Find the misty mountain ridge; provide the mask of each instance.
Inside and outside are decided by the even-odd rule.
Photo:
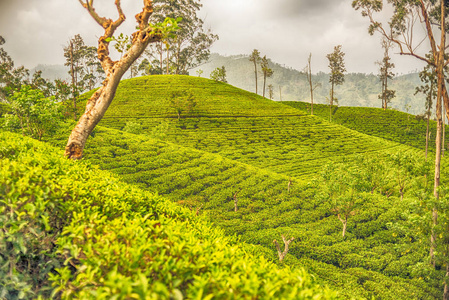
[[[381,107],[381,100],[377,98],[381,90],[381,84],[377,74],[351,73],[346,73],[344,84],[335,88],[335,93],[339,106],[368,107]],[[189,71],[191,76],[197,76],[197,70],[203,70],[202,77],[209,78],[211,72],[218,67],[225,66],[227,74],[227,80],[229,84],[251,92],[255,92],[254,66],[247,55],[224,56],[216,53],[212,53],[208,62]],[[310,102],[310,96],[309,85],[305,74],[295,69],[268,60],[270,67],[274,72],[273,76],[267,79],[266,87],[272,83],[274,90],[273,101],[288,101],[297,101]],[[423,94],[414,95],[415,87],[422,84],[417,73],[411,73],[397,76],[389,84],[391,89],[396,90],[396,96],[389,105],[390,108],[417,115],[425,111],[425,98]],[[330,89],[329,74],[322,72],[312,75],[313,81],[321,85],[314,90],[314,103],[321,104],[327,104]],[[42,70],[42,77],[52,80],[59,79],[69,81],[70,77],[66,66],[60,65],[46,65],[40,64],[30,70],[30,75],[38,70]],[[263,74],[258,66],[258,94],[262,95],[263,83]],[[129,78],[129,72],[123,78]],[[268,87],[265,94],[268,99]]]
[[[377,98],[381,91],[381,82],[376,74],[352,73],[346,73],[343,85],[335,87],[335,95],[338,99],[338,104],[342,106],[365,107],[381,107],[381,100]],[[198,69],[203,71],[201,76],[208,77],[215,68],[225,66],[227,74],[227,80],[229,84],[251,92],[255,92],[254,64],[249,59],[249,55],[242,55],[224,56],[213,52],[208,62],[190,71],[190,75],[196,76]],[[310,89],[305,73],[269,60],[269,66],[274,72],[273,76],[267,79],[266,87],[272,83],[274,90],[273,100],[280,101],[282,96],[282,101],[297,101],[310,102]],[[425,109],[425,98],[423,94],[414,95],[416,86],[422,85],[418,73],[412,73],[397,76],[389,82],[389,88],[396,90],[396,96],[389,105],[390,108],[413,114],[422,114]],[[322,72],[312,75],[312,81],[321,84],[314,92],[314,103],[327,104],[330,90],[329,74]],[[263,75],[258,65],[258,94],[262,95],[263,83]],[[268,87],[264,96],[268,97]]]
[[[54,64],[56,65],[54,65],[38,64],[37,66],[30,70],[30,75],[34,74],[37,71],[42,71],[42,77],[49,80],[53,80],[52,81],[57,79],[69,81],[70,80],[69,69],[67,66]]]

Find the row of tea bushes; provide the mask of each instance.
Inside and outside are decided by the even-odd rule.
[[[328,266],[332,271],[315,273],[325,282],[348,296],[352,294],[352,286],[357,286],[358,295],[369,298],[381,284],[392,286],[400,284],[401,290],[421,295],[439,295],[441,274],[437,272],[437,276],[417,281],[412,269],[426,258],[426,252],[417,239],[411,241],[387,225],[393,223],[405,223],[403,213],[410,204],[411,199],[400,200],[393,171],[400,167],[395,164],[397,158],[393,155],[378,155],[377,159],[367,157],[363,164],[358,160],[362,177],[370,178],[381,173],[385,180],[378,184],[387,184],[383,189],[376,188],[374,195],[369,193],[373,187],[368,183],[364,188],[368,193],[363,204],[349,221],[347,237],[341,238],[341,222],[331,212],[326,203],[315,199],[316,185],[224,158],[216,154],[208,153],[153,139],[105,128],[98,128],[95,137],[90,139],[86,153],[86,159],[120,175],[124,180],[160,194],[207,216],[210,220],[224,228],[228,234],[239,234],[244,241],[270,249],[272,260],[277,256],[272,241],[285,234],[296,238],[286,259],[287,264],[306,259],[311,272],[321,269],[314,266]],[[346,278],[347,271],[359,268],[347,283],[343,280],[333,285],[334,278]],[[371,271],[376,273],[370,285],[361,284]],[[421,153],[408,149],[410,157],[419,160]],[[388,189],[394,189],[393,195],[388,197],[378,192]],[[404,292],[401,297],[413,299],[412,293]],[[239,209],[235,213],[234,198],[236,194]],[[369,168],[378,163],[382,168]],[[291,186],[288,192],[288,183],[291,178]]]
[[[370,135],[397,142],[424,150],[425,149],[426,121],[406,113],[394,110],[384,110],[380,108],[356,107],[335,107],[335,112],[332,117],[333,123],[339,124],[351,129]],[[314,114],[326,120],[329,120],[329,106],[321,104],[314,104]],[[283,104],[305,111],[309,109],[311,103],[291,101],[283,102]],[[436,121],[431,120],[430,125],[431,137],[429,141],[429,148],[434,151],[435,147]]]

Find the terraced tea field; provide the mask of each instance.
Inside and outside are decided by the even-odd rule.
[[[276,262],[276,253],[272,242],[283,234],[296,237],[297,241],[291,245],[291,250],[286,261],[287,265],[304,267],[320,277],[320,281],[348,297],[356,296],[369,298],[377,294],[376,290],[389,285],[392,290],[381,292],[384,297],[392,299],[399,294],[399,299],[408,299],[412,292],[423,299],[428,295],[437,295],[439,289],[422,283],[411,275],[413,268],[425,254],[419,250],[419,241],[410,242],[407,236],[397,233],[395,229],[386,225],[392,222],[405,223],[402,214],[412,202],[399,200],[398,188],[393,183],[394,196],[389,198],[380,194],[368,195],[359,213],[352,218],[348,226],[347,238],[341,238],[341,224],[335,216],[331,214],[325,202],[318,202],[313,198],[317,188],[300,180],[228,159],[218,155],[149,138],[142,135],[134,135],[112,129],[98,128],[94,137],[90,139],[86,157],[91,162],[120,175],[125,181],[157,193],[204,215],[231,235],[237,234],[243,241],[260,246],[269,258]],[[415,150],[409,150],[410,153],[420,153]],[[235,209],[235,199],[237,199],[237,213]],[[291,179],[290,192],[287,186]],[[367,281],[367,285],[359,283]]]
[[[306,179],[318,171],[324,164],[341,161],[362,153],[375,153],[379,151],[401,152],[400,145],[371,137],[343,127],[328,123],[320,118],[306,115],[305,112],[282,105],[228,85],[194,77],[178,76],[152,76],[122,82],[117,94],[116,98],[102,121],[101,125],[122,130],[130,120],[141,124],[145,134],[151,137],[157,137],[181,145],[213,153],[217,153],[227,158],[270,170],[300,179]],[[196,96],[199,110],[178,121],[174,110],[169,104],[167,90],[183,91],[198,84],[201,88]],[[151,95],[146,92],[145,85],[154,88]],[[132,93],[125,93],[132,88]],[[249,93],[249,100],[245,100]]]
[[[393,110],[389,110],[385,111],[380,108],[354,107],[334,107],[332,117],[333,123],[345,126],[346,127],[373,136],[380,137],[384,139],[394,141],[424,150],[425,146],[426,121],[405,113]],[[329,105],[314,104],[314,114],[325,120],[329,120]],[[297,108],[305,112],[310,112],[310,104],[305,102],[288,101],[282,103],[288,106]],[[436,122],[431,120],[430,127],[431,137],[429,141],[429,149],[434,151],[435,147]],[[445,130],[449,130],[448,125]]]
[[[237,235],[244,241],[253,244],[271,260],[277,261],[277,254],[272,241],[283,235],[297,238],[291,245],[285,264],[294,267],[303,267],[315,274],[320,282],[340,292],[343,298],[422,299],[437,299],[441,293],[441,281],[445,272],[437,271],[427,277],[415,270],[428,253],[418,236],[407,234],[399,229],[408,226],[404,214],[415,201],[408,188],[424,177],[409,177],[404,200],[400,201],[401,174],[407,174],[406,167],[397,162],[398,153],[415,165],[422,161],[423,152],[413,147],[364,134],[307,114],[299,109],[276,103],[226,85],[199,78],[180,76],[155,76],[123,81],[111,108],[89,140],[85,152],[87,160],[121,176],[125,181],[159,194],[187,207],[225,229],[228,234]],[[322,179],[320,174],[328,166],[334,166],[343,162],[345,170],[358,170],[369,184],[361,195],[363,202],[349,221],[346,236],[341,235],[341,223],[329,207],[329,201],[320,199]],[[178,119],[167,98],[171,91],[184,91],[196,88],[197,110]],[[130,122],[140,125],[140,134],[132,134],[121,131]],[[382,189],[375,181],[382,176]],[[382,166],[373,171],[373,166]]]

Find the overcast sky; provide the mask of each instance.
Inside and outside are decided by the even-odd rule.
[[[249,54],[253,49],[257,49],[275,62],[300,70],[306,65],[309,53],[312,53],[312,68],[314,72],[328,72],[326,54],[332,52],[335,45],[342,45],[348,72],[378,73],[375,62],[381,60],[383,53],[378,35],[371,36],[367,33],[368,21],[351,7],[352,0],[202,0],[203,7],[200,13],[206,24],[220,39],[212,47],[211,51],[224,55]],[[4,47],[18,65],[24,65],[28,68],[32,68],[39,64],[64,64],[64,59],[62,49],[75,34],[81,34],[86,44],[95,45],[98,37],[102,35],[102,29],[81,6],[78,0],[0,0],[0,33],[6,40]],[[134,15],[139,12],[143,1],[139,0],[122,0],[122,5],[128,20],[117,31],[129,34],[133,32],[135,25]],[[396,55],[392,56],[396,66],[396,73],[407,73],[421,68],[423,64],[413,58]],[[114,0],[95,0],[94,4],[100,14],[113,18],[118,17],[114,5]]]

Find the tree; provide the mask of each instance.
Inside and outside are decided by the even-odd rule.
[[[119,16],[115,21],[101,16],[94,9],[92,0],[79,0],[81,4],[89,13],[98,24],[104,28],[104,34],[99,38],[98,57],[105,72],[106,78],[103,82],[102,86],[93,94],[87,102],[85,111],[72,131],[67,143],[65,150],[65,156],[72,159],[81,159],[87,138],[92,131],[104,115],[112,101],[121,78],[133,63],[143,52],[148,44],[160,41],[163,35],[167,32],[171,32],[177,29],[177,21],[172,19],[167,18],[163,23],[153,24],[149,24],[149,19],[152,13],[152,0],[144,0],[143,10],[135,16],[138,25],[137,30],[132,36],[132,45],[119,61],[113,61],[109,55],[109,47],[110,41],[117,28],[124,22],[125,16],[121,7],[120,0],[116,0],[115,3]]]
[[[282,238],[284,243],[284,251],[281,251],[279,243],[275,240],[272,242],[275,244],[278,254],[280,263],[281,262],[282,262],[287,254],[289,250],[289,247],[290,243],[294,241],[296,239],[293,237],[287,240],[284,236],[285,235],[281,235]]]
[[[384,38],[382,41],[382,46],[384,49],[384,56],[382,61],[377,63],[380,67],[379,79],[381,80],[382,89],[381,93],[378,97],[382,102],[382,107],[385,111],[388,105],[395,96],[395,91],[388,89],[388,81],[394,77],[394,73],[390,70],[396,66],[391,62],[391,58],[389,55],[389,51],[392,46],[392,42],[389,40]]]
[[[312,55],[310,52],[308,60],[308,64],[305,68],[304,71],[307,77],[308,83],[309,83],[311,102],[311,115],[313,115],[313,93],[315,89],[322,85],[319,83],[314,83],[312,80],[312,74],[311,61]]]
[[[82,38],[79,34],[73,38],[69,40],[68,46],[64,48],[64,57],[66,58],[66,62],[64,65],[70,67],[69,73],[71,77],[72,85],[71,84],[72,91],[73,111],[75,121],[77,118],[77,108],[76,104],[78,95],[82,92],[82,88],[80,84],[80,78],[83,73],[82,60],[83,52],[86,47]]]
[[[332,214],[336,215],[342,224],[342,236],[345,237],[347,229],[348,219],[356,214],[357,208],[361,205],[363,196],[365,194],[363,190],[364,186],[364,183],[356,179],[360,178],[352,170],[348,170],[344,165],[335,166],[334,164],[325,166],[321,175],[321,185],[319,188],[319,193],[315,196],[324,203]]]
[[[55,91],[55,87],[51,82],[47,80],[42,77],[42,72],[41,70],[37,70],[33,75],[30,84],[32,88],[36,89],[41,90],[45,97],[50,97],[54,92]]]
[[[272,84],[269,84],[268,87],[268,91],[269,97],[272,101],[274,94],[274,88]]]
[[[63,48],[66,61],[64,65],[69,67],[69,73],[71,80],[71,90],[73,105],[73,109],[74,119],[77,120],[77,100],[79,95],[86,90],[92,90],[98,83],[100,81],[104,79],[104,72],[97,58],[97,48],[92,46],[87,46],[84,42],[82,36],[78,34],[74,36],[74,38],[70,39],[67,46]],[[117,44],[115,46],[117,49]]]
[[[226,70],[224,66],[220,67],[222,68],[217,68],[211,72],[210,77],[212,79],[216,81],[217,82],[222,81],[220,82],[227,83],[226,74]]]
[[[176,111],[178,117],[178,121],[180,120],[181,116],[184,112],[188,113],[192,112],[197,103],[196,102],[195,97],[194,97],[192,92],[185,93],[177,92],[172,92],[169,99],[170,104]]]
[[[381,34],[385,38],[396,44],[399,48],[401,55],[406,55],[414,57],[434,67],[437,77],[436,117],[437,123],[434,186],[434,195],[437,204],[439,199],[440,171],[442,147],[442,105],[444,105],[446,110],[446,115],[449,116],[449,97],[445,83],[445,78],[444,69],[449,63],[449,58],[445,53],[447,47],[446,43],[447,25],[447,1],[425,0],[415,0],[417,1],[403,0],[393,1],[389,2],[393,7],[391,19],[387,26],[376,20],[374,14],[383,10],[383,4],[381,0],[354,0],[352,6],[357,10],[361,10],[363,16],[368,17],[370,21],[370,25],[368,31],[372,35],[376,32]],[[416,51],[425,47],[417,47],[422,45],[426,39],[431,50],[430,57]],[[436,236],[432,230],[430,254],[431,260],[434,260],[434,247]],[[419,39],[418,43],[414,37],[417,28],[423,31],[424,40]],[[433,214],[433,226],[436,227],[438,216],[437,206],[434,207]],[[445,283],[445,290],[444,299],[449,299],[449,286]],[[449,264],[446,265],[447,275],[449,278]],[[440,41],[436,40],[439,35]]]
[[[267,60],[266,54],[261,60],[261,69],[263,73],[264,78],[263,89],[263,96],[265,99],[265,93],[266,87],[265,89],[266,83],[266,79],[271,77],[273,74],[273,70],[270,68],[269,67],[268,58]]]
[[[426,161],[428,154],[428,147],[430,134],[429,130],[431,111],[433,104],[434,100],[437,96],[437,92],[436,88],[437,84],[437,77],[435,73],[434,69],[431,65],[427,65],[419,74],[420,79],[425,84],[418,87],[416,87],[415,94],[419,93],[423,93],[426,97],[426,101],[425,106],[426,111],[424,117],[426,120],[426,142],[425,155]]]
[[[336,85],[340,85],[344,83],[345,78],[344,77],[344,72],[346,72],[344,60],[345,53],[341,51],[341,45],[339,45],[334,47],[334,51],[326,56],[329,60],[330,76],[329,81],[331,84],[330,97],[329,101],[330,105],[330,122],[331,120],[333,102],[338,100],[334,96],[334,88]]]
[[[142,72],[141,73],[141,75],[158,75],[162,74],[162,70],[160,66],[159,67],[159,62],[157,59],[153,59],[151,62],[146,58],[142,60],[138,66],[138,71]]]
[[[41,140],[45,133],[52,132],[56,129],[62,116],[59,105],[55,103],[54,97],[46,97],[42,91],[29,85],[26,85],[15,91],[9,98],[8,100],[14,115],[8,115],[6,122],[6,126],[10,129],[15,127],[15,124],[18,124],[23,135],[28,135],[39,140]]]
[[[183,18],[179,22],[179,29],[176,34],[170,37],[162,38],[161,43],[155,44],[152,48],[152,52],[157,52],[159,63],[162,70],[163,54],[163,44],[165,45],[166,63],[166,73],[183,74],[187,74],[190,69],[194,68],[207,61],[210,55],[210,47],[219,38],[209,30],[205,30],[203,20],[198,17],[197,13],[202,6],[199,0],[153,0],[154,8],[154,12],[150,18],[150,22],[155,23],[163,22],[166,17],[173,18]]]
[[[257,85],[258,80],[257,65],[260,61],[261,60],[260,53],[257,49],[254,49],[249,58],[250,61],[253,62],[254,66],[256,90],[256,94],[258,94],[258,83]]]
[[[86,45],[82,52],[82,66],[83,70],[82,73],[83,75],[81,79],[81,92],[94,89],[98,83],[104,80],[104,76],[105,74],[100,62],[98,61],[97,56],[97,48],[92,46],[88,46]]]
[[[29,76],[29,70],[22,66],[18,68],[14,68],[14,63],[12,59],[4,49],[1,46],[0,49],[0,100],[5,100],[7,96],[11,95],[15,91],[19,90],[21,88],[22,84],[26,83]],[[5,45],[5,39],[0,35],[0,46]]]

